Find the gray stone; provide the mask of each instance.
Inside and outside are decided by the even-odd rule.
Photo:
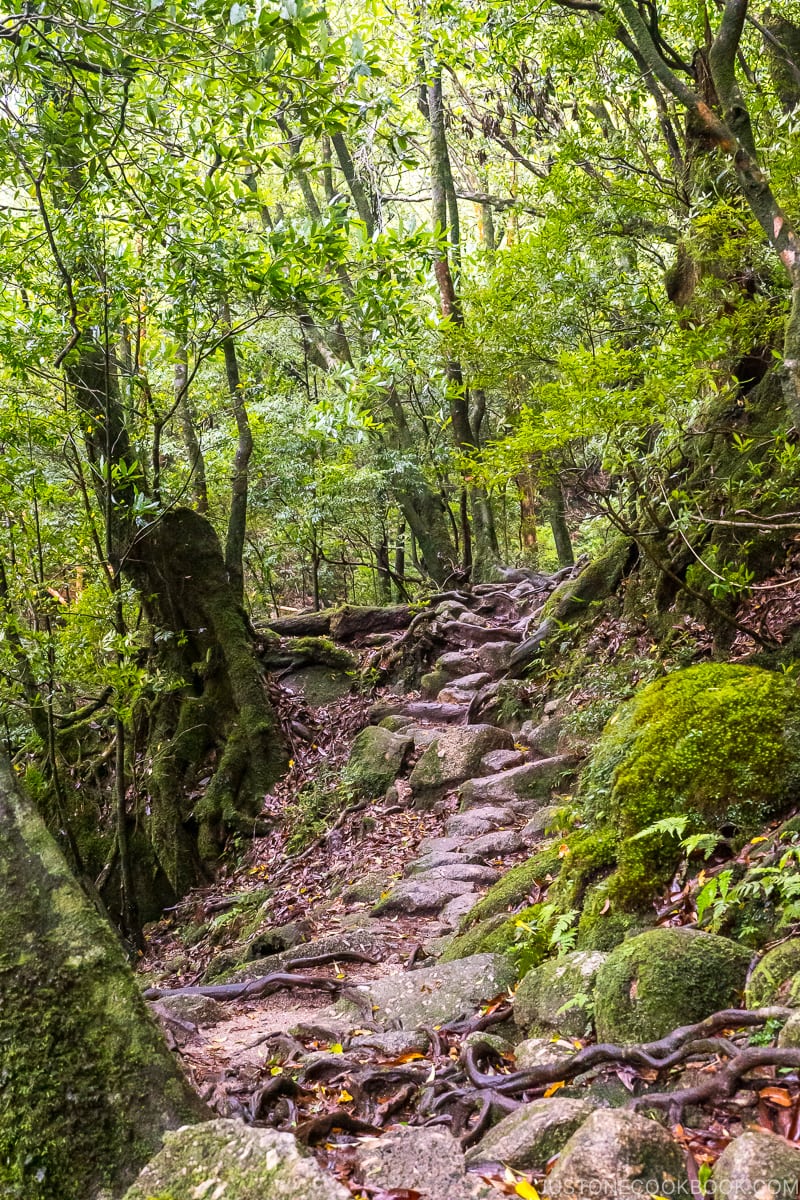
[[[476,673],[482,669],[478,653],[469,653],[461,651],[453,651],[442,654],[437,660],[435,666],[436,671],[446,673],[450,679],[456,679]]]
[[[348,884],[342,891],[342,898],[347,903],[374,903],[379,900],[383,893],[390,889],[395,879],[394,873],[388,869],[381,869],[367,872],[358,879]]]
[[[450,686],[464,692],[475,692],[491,681],[490,677],[487,673],[478,671],[473,673],[457,677],[451,681]]]
[[[389,1031],[364,1034],[353,1037],[350,1043],[350,1050],[372,1050],[385,1057],[392,1058],[415,1053],[425,1055],[430,1047],[430,1038],[424,1030],[391,1030]]]
[[[182,995],[166,996],[157,1002],[158,1009],[180,1021],[187,1021],[197,1026],[203,1026],[212,1025],[226,1018],[228,1013],[224,1005],[207,996],[191,995]]]
[[[340,1045],[353,1035],[354,1031],[362,1028],[363,1016],[351,1014],[345,1015],[339,1012],[332,1005],[321,1008],[312,1018],[297,1023],[289,1027],[288,1032],[293,1037]]]
[[[501,674],[509,669],[511,657],[513,650],[513,643],[505,641],[489,642],[477,648],[476,655],[481,669],[490,675],[495,676]]]
[[[334,954],[350,951],[364,954],[373,957],[380,958],[385,948],[385,939],[380,933],[367,929],[355,929],[347,931],[331,933],[275,955],[253,960],[229,974],[230,982],[252,979],[323,954]]]
[[[419,879],[431,880],[429,879],[462,880],[470,883],[478,887],[489,887],[500,878],[499,872],[494,868],[487,865],[471,863],[455,863],[429,868],[424,875],[420,875]]]
[[[456,929],[460,924],[461,920],[475,905],[481,897],[473,892],[456,897],[445,905],[440,914],[441,925],[449,929]]]
[[[778,1039],[779,1048],[796,1049],[800,1048],[800,1010],[791,1015],[780,1032]]]
[[[380,727],[384,728],[395,733],[405,733],[413,723],[411,718],[397,714],[392,714],[383,718],[379,723]]]
[[[420,681],[420,690],[422,695],[431,699],[435,699],[442,688],[446,686],[451,677],[448,673],[438,670],[422,674]]]
[[[454,726],[441,731],[436,739],[420,758],[409,777],[409,781],[415,794],[439,793],[471,777],[478,769],[482,757],[491,750],[513,748],[513,736],[508,732],[489,725]]]
[[[569,1138],[544,1186],[544,1196],[557,1200],[584,1200],[587,1195],[605,1200],[639,1200],[643,1194],[668,1196],[691,1195],[682,1152],[660,1124],[636,1114],[619,1110],[597,1109]]]
[[[291,694],[303,696],[308,704],[314,707],[328,705],[341,699],[350,692],[353,680],[349,674],[323,666],[309,666],[294,671],[282,677],[281,683]]]
[[[405,872],[406,876],[413,876],[425,873],[439,867],[466,864],[474,861],[474,857],[462,852],[446,851],[442,852],[434,851],[425,854],[408,865]]]
[[[413,740],[405,733],[394,733],[381,726],[366,726],[355,738],[344,773],[348,783],[358,795],[379,798],[401,773],[406,759],[413,746]]]
[[[595,1108],[591,1101],[555,1097],[536,1100],[523,1106],[503,1119],[476,1145],[467,1152],[466,1159],[468,1165],[497,1162],[516,1170],[542,1172],[550,1159],[561,1151],[572,1135],[591,1115]]]
[[[575,1053],[575,1048],[573,1044],[562,1039],[547,1037],[539,1037],[526,1039],[518,1043],[515,1050],[516,1065],[519,1070],[549,1065],[555,1062],[560,1062],[565,1058]]]
[[[792,1148],[781,1138],[764,1130],[744,1133],[728,1145],[716,1163],[713,1173],[714,1194],[733,1200],[796,1200],[800,1178],[800,1148]]]
[[[518,642],[521,638],[520,633],[509,628],[500,629],[496,627],[488,627],[477,625],[459,618],[458,620],[445,622],[442,626],[442,631],[449,641],[463,647],[476,647],[500,641]]]
[[[522,752],[515,749],[493,751],[483,757],[480,764],[480,775],[485,776],[490,776],[522,765],[526,760],[526,755]]]
[[[513,854],[523,849],[525,844],[523,839],[519,833],[513,830],[496,830],[480,836],[467,843],[465,847],[465,852],[485,858],[499,858]]]
[[[591,1021],[590,1003],[597,974],[608,955],[598,951],[583,950],[570,953],[560,958],[546,961],[526,974],[515,993],[514,1004],[514,1020],[524,1032],[536,1033],[543,1029],[555,1030],[574,1037],[582,1037]],[[582,1005],[574,1003],[580,997],[587,998]]]
[[[466,809],[488,802],[509,802],[518,799],[544,801],[548,799],[551,791],[574,767],[574,758],[567,755],[525,763],[515,768],[482,778],[469,778],[462,786],[460,792],[462,809]]]
[[[500,828],[512,826],[515,822],[515,814],[509,806],[483,806],[467,812],[457,814],[447,820],[445,827],[445,831],[448,835],[468,839],[477,837],[489,832]]]
[[[457,1141],[445,1130],[407,1127],[389,1130],[378,1140],[362,1141],[355,1150],[359,1171],[370,1191],[410,1190],[426,1200],[481,1200],[497,1194],[480,1179],[465,1175],[464,1156]]]
[[[144,1169],[125,1196],[125,1200],[150,1200],[154,1197],[169,1195],[170,1200],[211,1200],[225,1196],[223,1200],[254,1200],[267,1195],[273,1200],[350,1200],[350,1192],[319,1166],[314,1159],[302,1153],[292,1134],[247,1126],[237,1121],[220,1119],[166,1133],[162,1149]]]
[[[533,749],[536,753],[547,756],[552,756],[558,751],[563,727],[563,719],[559,717],[550,717],[542,720],[542,722],[528,721],[523,724],[517,736],[517,740]]]
[[[439,731],[435,728],[424,726],[413,726],[408,731],[409,735],[413,738],[415,750],[426,750],[438,736]]]
[[[521,831],[521,837],[528,844],[541,840],[546,834],[549,827],[560,810],[557,805],[547,805],[538,809],[526,824]]]
[[[507,956],[485,953],[380,979],[369,986],[369,993],[377,1022],[386,1025],[396,1022],[404,1029],[416,1029],[423,1025],[443,1023],[472,1012],[483,1002],[503,993],[514,984],[516,977],[515,967]]]
[[[437,698],[441,703],[466,707],[470,705],[477,694],[475,690],[458,687],[455,682],[448,684],[439,691]]]
[[[455,853],[460,851],[462,847],[462,839],[457,837],[432,837],[421,840],[417,848],[417,853],[421,855],[432,853]]]
[[[389,896],[379,901],[372,911],[373,915],[396,912],[406,914],[439,912],[450,901],[456,897],[473,891],[473,884],[462,880],[425,878],[418,879],[414,878],[402,881],[392,890]]]

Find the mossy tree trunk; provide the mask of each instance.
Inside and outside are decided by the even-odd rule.
[[[115,936],[85,897],[31,802],[21,791],[6,760],[0,760],[0,1061],[3,1067],[0,1094],[0,1195],[11,1200],[92,1200],[103,1187],[118,1197],[159,1146],[164,1131],[203,1118],[204,1110],[181,1074],[145,1004]]]
[[[144,471],[138,466],[124,419],[116,380],[101,346],[84,339],[77,362],[69,369],[69,379],[85,424],[85,438],[97,495],[106,517],[109,569],[128,578],[136,587],[152,629],[152,658],[166,686],[152,701],[144,729],[151,764],[149,806],[145,824],[155,856],[176,895],[181,895],[207,873],[229,833],[251,827],[265,792],[281,772],[286,759],[262,673],[255,658],[245,618],[215,530],[204,515],[187,508],[167,508],[144,527],[135,525],[136,495],[147,488]],[[150,492],[158,499],[157,440]]]

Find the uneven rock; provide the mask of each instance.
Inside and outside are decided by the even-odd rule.
[[[512,809],[507,806],[483,806],[463,813],[459,813],[448,819],[445,826],[445,830],[448,835],[466,839],[477,837],[494,830],[511,826],[515,823],[515,815]]]
[[[349,951],[365,954],[379,959],[385,950],[385,939],[379,932],[361,928],[325,935],[282,952],[278,954],[259,959],[255,959],[232,971],[228,978],[231,983],[257,978],[276,970],[281,970],[293,964],[302,964],[306,959],[325,954],[343,953]]]
[[[481,665],[478,653],[473,653],[461,651],[453,651],[440,655],[435,664],[435,669],[439,672],[445,673],[451,679],[456,679],[473,674],[483,669]]]
[[[701,1020],[715,1011],[736,1006],[743,991],[752,951],[726,938],[685,928],[658,928],[629,939],[612,951],[597,973],[595,995],[595,1019],[598,1041],[646,1042],[662,1037],[675,1028]]]
[[[573,1043],[561,1039],[549,1037],[539,1037],[526,1039],[518,1043],[515,1049],[516,1066],[519,1070],[542,1066],[548,1066],[552,1063],[560,1061],[565,1057],[576,1052]]]
[[[509,641],[492,641],[478,647],[475,652],[481,670],[494,677],[501,674],[507,670],[510,664],[514,643]]]
[[[530,747],[537,753],[550,757],[558,752],[563,726],[563,720],[557,716],[545,718],[540,722],[527,721],[523,724],[517,736],[519,742]]]
[[[480,775],[485,776],[490,776],[522,765],[526,760],[525,752],[513,749],[493,751],[484,756],[480,763]]]
[[[441,731],[437,738],[423,754],[410,775],[409,781],[415,794],[425,796],[438,793],[467,779],[477,772],[482,757],[493,749],[513,749],[513,737],[509,732],[487,725],[452,727]]]
[[[196,1126],[186,1127],[165,1136],[163,1148],[143,1170],[123,1200],[147,1200],[169,1196],[170,1200],[208,1200],[224,1196],[224,1200],[260,1200],[267,1195],[276,1200],[350,1200],[350,1193],[310,1157],[302,1154],[293,1136],[264,1128],[254,1128],[232,1120],[215,1120]]]
[[[559,811],[559,807],[555,805],[546,805],[541,808],[533,815],[520,832],[522,839],[529,844],[544,837],[550,825]]]
[[[360,1014],[341,1014],[332,1004],[318,1010],[314,1017],[297,1023],[289,1027],[288,1032],[291,1036],[335,1044],[342,1044],[364,1025],[364,1017]]]
[[[434,851],[423,855],[408,865],[405,872],[406,876],[417,876],[428,872],[438,867],[467,864],[475,861],[475,857],[461,851],[457,852],[448,851],[444,852]]]
[[[414,743],[407,734],[392,732],[382,726],[366,726],[356,737],[343,775],[355,793],[368,797],[378,797],[383,795],[387,789],[401,773],[405,761]]]
[[[345,887],[342,892],[342,898],[347,903],[374,903],[379,900],[383,893],[390,889],[395,879],[393,872],[388,869],[383,869],[368,872]]]
[[[369,1190],[398,1191],[408,1190],[428,1200],[481,1200],[493,1194],[493,1190],[479,1179],[466,1176],[464,1156],[456,1139],[443,1130],[407,1127],[399,1127],[383,1135],[379,1140],[361,1143],[356,1150],[356,1161]]]
[[[513,854],[523,849],[525,843],[521,835],[513,830],[496,830],[480,836],[466,843],[464,847],[464,852],[478,857],[491,859]]]
[[[158,1003],[158,1008],[181,1021],[188,1021],[199,1027],[212,1025],[224,1019],[229,1015],[224,1005],[209,997],[197,995],[175,995],[163,997]]]
[[[389,1031],[364,1034],[353,1037],[350,1043],[350,1049],[355,1050],[367,1049],[389,1058],[415,1053],[426,1054],[430,1046],[430,1036],[423,1030],[391,1030]]]
[[[748,982],[746,994],[748,1006],[753,1008],[772,1005],[800,1006],[800,936],[781,943],[765,953],[755,968]]]
[[[437,698],[442,689],[446,687],[452,677],[449,674],[436,668],[435,670],[423,674],[420,679],[420,690],[423,696],[427,697],[433,700]]]
[[[395,912],[406,914],[439,912],[447,903],[456,897],[473,891],[473,884],[467,881],[440,878],[436,879],[429,876],[422,879],[411,878],[398,883],[387,898],[381,899],[372,910],[373,915]]]
[[[421,855],[433,853],[452,853],[459,852],[462,848],[462,839],[457,837],[433,837],[423,839],[419,844],[416,851]]]
[[[682,1152],[660,1124],[635,1114],[619,1110],[598,1109],[568,1139],[545,1185],[544,1196],[553,1200],[582,1200],[588,1195],[606,1200],[640,1200],[642,1195],[691,1195]]]
[[[460,692],[475,693],[483,686],[491,681],[491,677],[485,672],[476,672],[452,679],[447,686],[449,690],[451,688]],[[446,700],[444,696],[441,699]]]
[[[459,925],[461,920],[479,900],[479,896],[473,892],[456,897],[445,905],[440,914],[440,922],[448,929],[456,929]]]
[[[506,991],[516,980],[515,967],[505,955],[480,954],[446,963],[384,978],[370,985],[369,993],[377,1023],[384,1025],[396,1022],[404,1029],[415,1029],[425,1025],[444,1023],[474,1011],[482,1003]]]
[[[409,736],[413,738],[415,750],[426,750],[439,735],[439,730],[426,726],[415,725],[408,729]]]
[[[572,756],[565,755],[525,763],[512,769],[481,778],[469,778],[462,786],[460,792],[462,809],[467,809],[483,803],[498,801],[502,803],[519,799],[543,801],[549,797],[550,792],[574,767],[575,761]]]
[[[524,1032],[537,1032],[543,1029],[552,1029],[574,1037],[582,1037],[590,1020],[590,1002],[597,974],[608,956],[598,951],[576,951],[557,959],[548,960],[525,975],[516,991],[514,1001],[514,1020]],[[574,1002],[580,997],[586,997],[583,1006]]]
[[[778,1044],[779,1048],[796,1049],[800,1048],[800,1011],[792,1014],[780,1032],[778,1039]]]
[[[484,864],[470,863],[456,864],[446,864],[428,869],[420,878],[431,879],[464,880],[473,884],[477,887],[489,887],[498,880],[500,876],[499,872],[494,868]]]
[[[379,723],[381,727],[395,733],[402,733],[407,731],[412,722],[411,718],[399,715],[390,715],[383,718]]]
[[[714,1194],[729,1200],[786,1200],[797,1197],[800,1178],[800,1149],[789,1146],[782,1138],[765,1131],[754,1131],[743,1134],[728,1145],[716,1163],[713,1173]]]
[[[519,1171],[542,1171],[553,1156],[560,1153],[571,1136],[593,1113],[595,1106],[592,1102],[555,1096],[526,1104],[500,1121],[478,1144],[467,1151],[466,1162],[471,1166],[495,1161]]]
[[[372,724],[380,723],[388,716],[404,716],[414,721],[429,721],[443,725],[461,720],[465,714],[460,706],[439,704],[434,701],[418,701],[397,699],[393,701],[381,700],[372,705],[369,711],[369,719]]]

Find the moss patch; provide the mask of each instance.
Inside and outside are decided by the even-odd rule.
[[[750,1008],[774,1005],[800,1006],[800,938],[793,938],[769,950],[763,957],[754,970],[747,985],[747,1003]]]
[[[751,952],[728,939],[687,929],[656,929],[630,939],[614,950],[598,972],[595,993],[595,1017],[598,1040],[627,1042],[650,1041],[664,1036],[675,1028],[701,1020],[716,1011],[735,1006],[744,988]]]
[[[468,929],[489,917],[524,906],[533,889],[550,881],[558,874],[561,864],[558,844],[552,844],[541,849],[529,859],[508,871],[469,912],[464,920],[464,928]]]
[[[483,952],[506,953],[514,957],[521,975],[543,961],[550,951],[550,942],[552,919],[542,920],[544,905],[538,904],[524,909],[510,917],[504,918],[501,913],[488,917],[473,928],[455,938],[442,956],[442,961],[450,961]]]

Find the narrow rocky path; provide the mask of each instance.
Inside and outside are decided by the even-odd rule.
[[[284,986],[270,994],[221,1003],[210,995],[166,995],[154,1007],[211,1107],[221,1116],[291,1133],[314,1153],[329,1183],[286,1194],[298,1200],[339,1200],[346,1195],[372,1200],[475,1200],[501,1195],[578,1197],[584,1182],[613,1177],[614,1200],[640,1195],[639,1183],[661,1196],[700,1194],[696,1164],[709,1135],[710,1161],[727,1141],[712,1129],[676,1133],[621,1107],[648,1090],[648,1075],[624,1066],[624,1052],[580,1073],[569,1064],[582,1051],[585,1020],[564,1018],[528,1037],[514,1020],[515,967],[506,953],[447,954],[462,921],[493,885],[539,846],[581,760],[563,735],[560,714],[545,703],[538,723],[525,722],[505,680],[515,651],[541,622],[541,610],[560,578],[533,577],[444,595],[405,632],[390,635],[370,652],[373,668],[395,661],[399,675],[374,701],[344,769],[353,789],[370,797],[365,831],[363,807],[314,849],[318,878],[297,874],[295,920],[249,933],[247,962],[225,972],[225,984],[243,984],[288,971],[311,981],[308,985]],[[605,955],[578,954],[555,1008],[584,990]],[[403,653],[412,656],[421,688],[407,692],[399,681]],[[288,904],[294,881],[289,866],[279,869],[274,894]],[[535,1073],[513,1090],[508,1081],[515,1070]],[[335,710],[322,708],[314,719],[335,720]],[[199,986],[218,978],[219,961]],[[250,869],[257,874],[262,865],[254,854]]]

